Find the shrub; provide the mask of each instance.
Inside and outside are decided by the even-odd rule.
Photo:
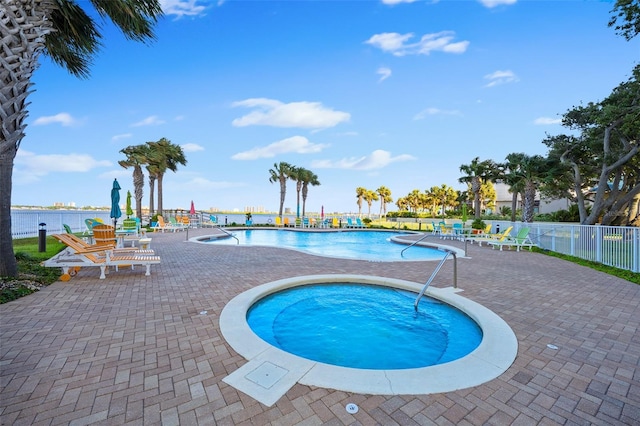
[[[479,218],[475,218],[471,225],[472,229],[484,229],[486,226],[485,222],[481,219]]]

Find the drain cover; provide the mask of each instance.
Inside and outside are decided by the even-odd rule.
[[[359,411],[359,407],[355,404],[354,403],[350,403],[346,405],[346,411],[351,414],[354,414],[358,412]]]

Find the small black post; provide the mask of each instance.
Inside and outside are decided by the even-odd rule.
[[[46,223],[41,223],[40,222],[39,227],[38,252],[46,252]]]

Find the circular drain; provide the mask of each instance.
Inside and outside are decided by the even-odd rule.
[[[346,411],[351,414],[354,414],[358,412],[359,410],[358,406],[356,404],[350,403],[346,405]]]

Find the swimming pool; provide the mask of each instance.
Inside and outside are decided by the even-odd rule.
[[[296,383],[365,394],[399,395],[406,394],[425,394],[447,392],[479,385],[500,376],[514,362],[518,348],[518,342],[511,328],[497,315],[485,307],[459,295],[454,288],[428,288],[426,295],[459,309],[475,321],[482,331],[482,339],[478,347],[466,356],[449,362],[425,367],[381,370],[342,367],[300,357],[272,345],[258,336],[247,323],[247,313],[256,302],[269,295],[292,287],[324,283],[352,283],[378,285],[408,291],[418,295],[424,284],[395,279],[360,275],[328,274],[289,278],[257,286],[238,295],[225,305],[219,319],[220,329],[225,340],[234,350],[248,361],[228,376],[223,381],[268,406],[272,405]],[[413,310],[412,300],[408,300],[408,309]]]
[[[325,231],[319,232],[276,229],[252,229],[250,230],[231,230],[232,235],[238,239],[227,236],[199,238],[200,242],[215,244],[267,246],[294,249],[317,255],[335,257],[376,261],[427,260],[441,260],[445,254],[438,250],[436,244],[429,247],[416,245],[402,253],[406,245],[393,242],[391,239],[408,233],[395,231],[355,230]]]
[[[452,306],[432,298],[422,298],[416,311],[414,307],[415,293],[384,286],[349,283],[321,283],[294,287],[271,294],[261,299],[252,306],[247,314],[247,321],[252,330],[265,341],[290,353],[312,360],[344,367],[382,370],[424,367],[449,362],[467,355],[479,345],[482,335],[480,328],[471,318]]]

